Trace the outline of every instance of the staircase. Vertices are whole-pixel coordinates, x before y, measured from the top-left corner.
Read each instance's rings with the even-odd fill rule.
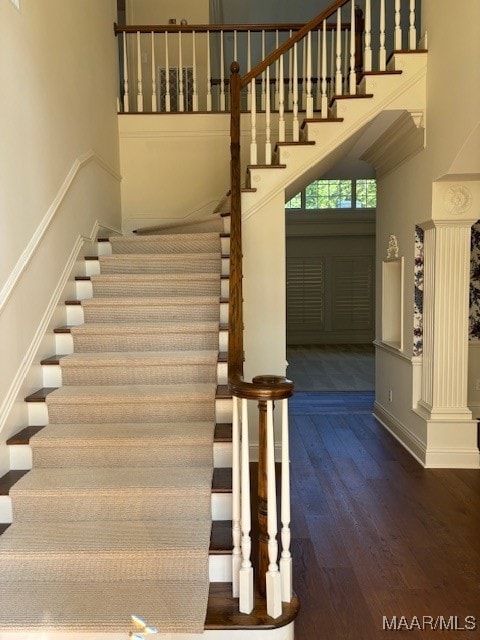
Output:
[[[250,221],[270,211],[275,198],[290,195],[345,154],[385,111],[407,111],[416,116],[425,106],[426,51],[396,51],[381,71],[364,73],[354,91],[332,97],[327,112],[309,113],[297,124],[295,107],[291,116],[293,139],[286,142],[284,135],[272,146],[269,129],[265,133],[265,153],[258,154],[254,116],[252,120],[251,156],[241,188],[238,110],[232,107],[232,143],[231,228],[229,215],[216,215],[190,223],[141,230],[135,237],[115,236],[97,241],[95,255],[85,256],[81,275],[75,276],[75,297],[65,301],[67,325],[54,328],[56,353],[42,361],[44,387],[27,397],[29,421],[9,440],[11,469],[0,481],[0,640],[19,638],[81,638],[124,639],[130,631],[141,639],[149,630],[132,624],[134,615],[158,631],[158,638],[225,640],[232,638],[291,640],[298,602],[291,592],[290,509],[288,490],[288,420],[282,424],[283,460],[280,571],[277,566],[277,529],[274,456],[273,400],[285,403],[292,387],[282,378],[262,376],[250,384],[242,379],[242,253],[251,272],[255,258],[247,241],[242,252],[242,231],[248,241]],[[261,463],[268,466],[268,487],[258,488],[261,518],[258,574],[266,578],[266,588],[255,594],[250,556],[250,482],[247,399],[258,403],[266,444]],[[256,77],[251,73],[242,79],[233,66],[232,105],[237,91]],[[300,30],[297,41],[329,18],[327,10],[322,18]],[[254,272],[259,282],[270,275]],[[268,308],[262,321],[270,323]],[[385,132],[371,131],[372,139]]]
[[[231,397],[227,386],[229,237],[227,217],[216,216],[202,231],[193,233],[188,225],[161,235],[117,236],[97,241],[97,255],[85,256],[84,274],[75,277],[76,298],[65,301],[68,325],[55,328],[56,354],[41,361],[45,387],[27,397],[29,425],[8,441],[13,469],[0,482],[0,582],[2,597],[0,611],[0,639],[14,638],[18,632],[28,632],[28,638],[89,637],[102,631],[102,638],[124,638],[134,628],[129,617],[134,614],[159,631],[156,637],[186,639],[200,635],[208,640],[228,638],[232,629],[248,629],[248,638],[256,638],[260,626],[276,638],[292,638],[295,601],[275,623],[267,616],[265,602],[260,599],[252,615],[231,618],[237,602],[232,598]]]

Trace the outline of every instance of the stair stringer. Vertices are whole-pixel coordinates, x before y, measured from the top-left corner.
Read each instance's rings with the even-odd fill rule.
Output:
[[[242,193],[242,219],[245,220],[256,213],[276,195],[290,188],[293,194],[292,185],[299,189],[307,183],[310,177],[317,177],[322,163],[329,166],[344,153],[346,147],[355,143],[355,137],[383,111],[403,110],[420,112],[426,109],[426,53],[405,54],[395,54],[391,63],[396,69],[400,64],[402,73],[398,75],[378,75],[364,76],[360,86],[361,94],[374,94],[362,99],[343,99],[335,101],[331,108],[332,116],[344,119],[340,122],[325,121],[321,122],[306,122],[304,136],[305,140],[314,141],[316,145],[279,147],[278,162],[287,166],[272,172],[269,168],[252,166],[248,170],[250,184],[257,191]],[[334,159],[332,163],[328,162],[330,155]]]

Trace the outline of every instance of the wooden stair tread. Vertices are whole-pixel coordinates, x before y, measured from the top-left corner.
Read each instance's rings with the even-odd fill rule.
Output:
[[[25,427],[15,434],[9,438],[6,442],[7,445],[28,445],[31,437],[38,433],[42,429],[47,425],[42,425],[40,426],[29,426]]]
[[[231,493],[232,489],[232,472],[231,468],[227,468],[215,467],[213,471],[212,488],[212,492],[217,493]]]
[[[254,165],[250,164],[248,165],[247,166],[247,170],[256,169],[285,169],[287,165],[285,164],[258,164]]]
[[[305,125],[309,124],[310,123],[327,123],[329,122],[340,123],[344,121],[344,120],[345,119],[340,117],[336,118],[331,117],[323,118],[319,117],[321,118],[306,118],[303,120],[300,129],[304,129]]]
[[[374,94],[364,94],[348,95],[341,94],[343,95],[336,95],[332,96],[332,97],[329,104],[330,108],[334,103],[335,101],[340,100],[349,100],[370,99],[374,97]]]
[[[276,143],[276,147],[300,146],[313,146],[317,143],[314,141],[290,141],[286,142],[278,142]]]
[[[28,470],[12,470],[7,472],[7,473],[0,477],[0,495],[5,496],[9,494],[11,487],[27,473],[28,473]]]
[[[223,555],[231,554],[233,545],[232,540],[232,522],[228,520],[221,521],[219,520],[212,521],[212,526],[210,542],[210,554]]]
[[[56,387],[44,387],[24,398],[25,402],[34,402],[38,403],[45,402],[48,395],[57,389]]]
[[[238,609],[238,598],[232,598],[232,583],[226,583],[211,582],[210,586],[205,625],[205,630],[218,630],[227,628],[233,630],[265,630],[279,628],[288,624],[295,619],[299,611],[299,599],[294,595],[290,603],[282,603],[282,615],[275,619],[271,618],[266,611],[266,603],[265,599],[256,594],[255,599],[255,607],[250,614],[240,613]]]
[[[217,399],[231,399],[232,395],[229,389],[228,385],[217,385],[216,398]]]
[[[53,332],[56,333],[63,334],[67,334],[71,333],[71,331],[72,327],[81,326],[83,325],[65,325],[58,327],[54,328]],[[219,326],[219,331],[228,331],[228,324],[226,323],[220,323]]]
[[[41,360],[40,365],[59,365],[60,359],[66,356],[68,354],[55,354]],[[228,361],[228,352],[218,352],[218,362],[224,363]],[[123,352],[117,352],[120,354]],[[159,354],[162,352],[158,352]]]
[[[28,445],[30,441],[30,438],[36,434],[47,425],[41,425],[39,426],[29,426],[25,427],[9,438],[6,442],[7,445]],[[232,423],[218,423],[215,425],[214,442],[219,442],[228,443],[232,441]]]

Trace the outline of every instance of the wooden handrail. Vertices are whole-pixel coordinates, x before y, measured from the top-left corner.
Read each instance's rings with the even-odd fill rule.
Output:
[[[281,32],[299,31],[304,27],[304,23],[279,23],[257,24],[199,24],[177,25],[167,24],[163,25],[159,24],[153,25],[119,25],[114,22],[114,31],[115,35],[122,33],[174,33],[189,33],[195,31],[196,33],[217,32],[246,32],[250,31]],[[331,23],[327,23],[327,30],[336,30],[336,24]],[[342,23],[341,28],[344,30],[350,29],[350,23]]]
[[[274,51],[249,72],[241,78],[241,87],[247,86],[250,82],[264,71],[275,62],[298,42],[308,35],[308,33],[317,28],[323,21],[328,19],[336,10],[342,7],[349,2],[354,0],[336,0],[331,6],[307,23]]]

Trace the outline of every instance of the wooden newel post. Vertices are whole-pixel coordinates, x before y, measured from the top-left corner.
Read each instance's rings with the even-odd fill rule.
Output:
[[[242,374],[243,354],[242,311],[242,255],[241,232],[241,175],[240,152],[240,87],[239,65],[236,61],[231,66],[230,86],[231,108],[231,143],[230,147],[231,157],[230,169],[231,177],[231,211],[230,284],[229,323],[231,331],[229,343],[229,378],[234,375]]]
[[[259,439],[258,462],[258,518],[259,532],[257,585],[259,594],[265,598],[266,593],[266,576],[268,569],[269,560],[268,555],[268,504],[267,481],[267,403],[264,399],[258,402],[259,414]]]

